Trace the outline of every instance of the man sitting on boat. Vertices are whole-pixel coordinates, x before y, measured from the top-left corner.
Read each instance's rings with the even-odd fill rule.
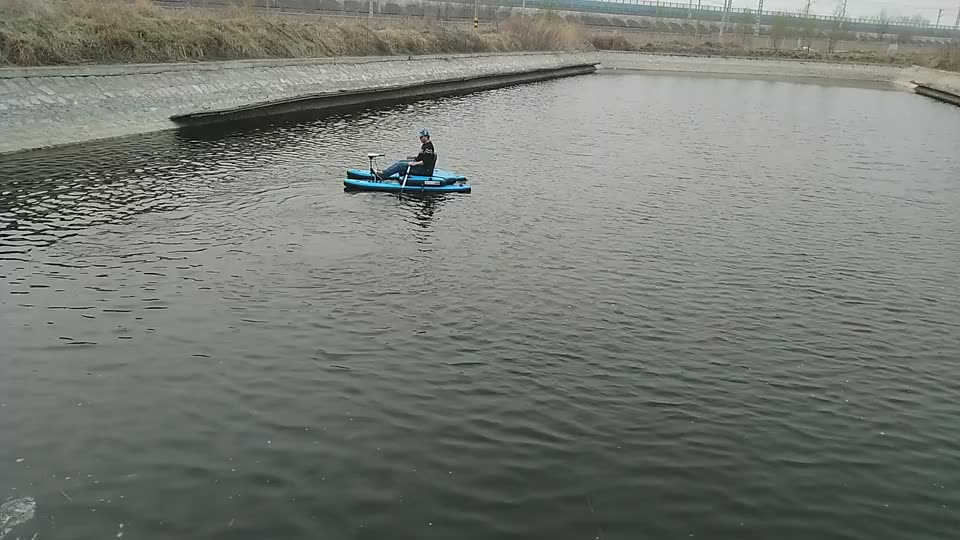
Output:
[[[434,146],[430,139],[430,135],[428,129],[421,129],[419,133],[419,137],[421,144],[421,149],[419,154],[412,160],[402,160],[396,162],[380,172],[376,173],[380,180],[388,178],[397,173],[401,178],[407,174],[407,166],[410,166],[409,175],[431,177],[433,174],[436,162],[436,155]]]

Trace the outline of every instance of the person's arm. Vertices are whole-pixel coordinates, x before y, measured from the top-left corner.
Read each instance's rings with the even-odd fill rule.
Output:
[[[410,159],[414,160],[407,164],[412,167],[416,166],[420,166],[424,164],[423,159],[424,154],[422,150],[416,157],[412,158],[410,158]]]
[[[416,161],[410,165],[413,166],[420,166],[425,165],[426,158],[430,155],[434,153],[434,150],[431,143],[426,143],[421,149],[420,153],[414,158]]]

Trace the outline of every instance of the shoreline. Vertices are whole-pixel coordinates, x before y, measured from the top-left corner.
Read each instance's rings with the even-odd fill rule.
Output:
[[[243,60],[197,63],[68,67],[0,68],[0,155],[173,129],[215,121],[224,121],[303,110],[341,109],[399,100],[480,90],[593,72],[596,68],[596,58],[582,53],[539,52],[533,53],[470,53],[449,55],[263,60]]]
[[[114,64],[95,64],[44,66],[0,66],[0,80],[9,78],[111,76],[123,76],[139,74],[156,74],[189,71],[217,71],[265,67],[309,66],[317,65],[362,64],[390,63],[400,60],[415,61],[469,59],[467,58],[548,55],[565,54],[565,51],[518,51],[514,52],[472,52],[439,54],[375,56],[348,56],[301,58],[268,58],[225,60]]]
[[[591,73],[635,73],[752,79],[853,86],[907,91],[960,106],[960,74],[922,67],[841,62],[813,62],[805,60],[608,51],[589,52],[469,53],[442,55],[226,61],[165,64],[101,65],[60,67],[0,68],[0,155],[193,126],[305,110],[340,110],[397,101],[427,98]]]
[[[825,62],[796,59],[778,59],[736,56],[705,56],[676,54],[604,51],[597,53],[600,60],[598,72],[630,71],[635,72],[735,78],[755,78],[796,82],[829,81],[829,84],[841,84],[859,86],[883,87],[915,92],[917,88],[931,89],[930,93],[956,100],[946,102],[956,104],[960,101],[960,73],[929,68],[921,66],[843,62]]]
[[[796,76],[733,73],[723,72],[707,72],[645,69],[613,68],[598,67],[596,74],[601,75],[614,75],[632,73],[639,75],[715,79],[751,80],[756,81],[775,82],[824,86],[872,89],[892,91],[909,91],[909,89],[888,81],[879,81],[848,79],[841,79],[818,76],[812,76],[794,75]]]

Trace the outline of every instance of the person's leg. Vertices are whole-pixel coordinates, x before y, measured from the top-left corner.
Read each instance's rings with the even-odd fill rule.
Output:
[[[410,171],[410,175],[421,176],[431,176],[429,175],[426,167],[421,165],[422,166],[417,166],[411,167]]]
[[[402,176],[405,172],[407,168],[409,161],[397,161],[382,171],[381,178],[388,178],[394,174],[399,174]]]

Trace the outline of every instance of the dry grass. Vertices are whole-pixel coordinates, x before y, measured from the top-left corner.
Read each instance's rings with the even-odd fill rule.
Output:
[[[947,70],[960,71],[960,41],[949,45],[944,45],[940,50],[937,56],[932,59],[930,63],[930,67]]]
[[[377,27],[368,26],[362,18],[352,21],[319,16],[269,15],[247,8],[169,10],[161,8],[146,0],[0,0],[0,65],[26,66],[195,61],[267,58],[287,58],[583,49],[587,48],[708,55],[765,57],[882,63],[916,63],[960,72],[960,44],[948,45],[933,54],[892,56],[862,52],[829,54],[786,50],[746,50],[734,45],[667,43],[635,43],[620,34],[589,35],[585,27],[557,15],[515,16],[502,23],[497,31],[447,30],[427,20]]]
[[[593,46],[597,49],[603,50],[622,51],[635,51],[639,48],[621,34],[616,33],[614,34],[598,34],[591,36],[590,41]]]
[[[588,43],[588,34],[586,28],[554,14],[546,14],[535,16],[515,15],[501,24],[500,31],[511,39],[514,46],[522,50],[564,50],[572,48],[581,48]]]
[[[811,61],[906,65],[920,65],[947,70],[960,71],[960,43],[945,46],[927,53],[919,53],[915,52],[892,55],[870,51],[819,52],[788,49],[748,49],[734,42],[723,45],[707,41],[697,44],[693,44],[680,41],[671,41],[656,43],[639,43],[631,41],[620,33],[612,34],[597,34],[590,37],[590,42],[597,50],[634,51],[693,55],[805,60]]]
[[[344,21],[314,16],[306,17],[262,14],[246,8],[170,10],[158,7],[146,0],[0,0],[0,64],[21,66],[164,62],[272,58],[287,58],[578,49],[588,47],[585,30],[580,26],[555,16],[518,16],[504,22],[498,31],[482,32],[449,30],[424,22],[375,28],[361,21]]]

